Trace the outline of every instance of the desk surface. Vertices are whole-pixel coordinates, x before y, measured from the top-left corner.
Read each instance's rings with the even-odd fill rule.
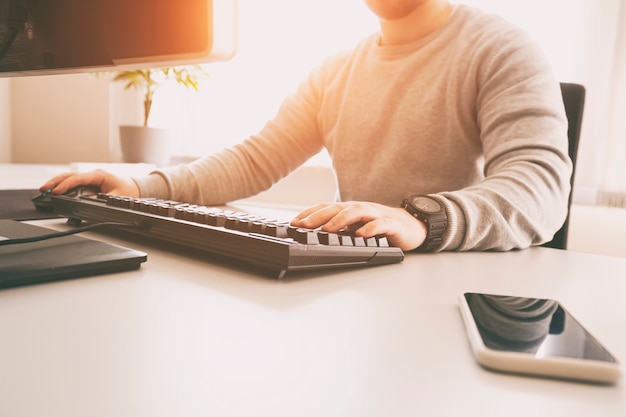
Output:
[[[13,417],[210,416],[402,416],[409,415],[474,416],[623,416],[626,409],[626,380],[611,387],[494,373],[480,368],[471,355],[456,302],[460,292],[472,291],[557,298],[619,358],[626,362],[626,259],[541,248],[505,253],[467,253],[409,254],[403,263],[373,268],[322,273],[297,280],[275,281],[182,253],[163,250],[149,242],[85,234],[148,252],[148,262],[135,271],[0,291],[0,415]],[[64,228],[62,219],[35,222],[54,228]]]

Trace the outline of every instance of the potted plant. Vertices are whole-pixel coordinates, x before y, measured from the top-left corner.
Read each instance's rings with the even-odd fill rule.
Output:
[[[143,125],[120,125],[120,143],[124,162],[142,162],[153,163],[159,166],[166,165],[170,158],[171,138],[172,134],[171,130],[164,128],[155,128],[150,126],[150,117],[154,95],[158,88],[166,82],[174,82],[183,87],[197,91],[202,80],[210,78],[208,74],[200,65],[184,66],[127,70],[121,70],[113,73],[112,81],[125,83],[125,90],[134,89],[140,91],[143,97]]]

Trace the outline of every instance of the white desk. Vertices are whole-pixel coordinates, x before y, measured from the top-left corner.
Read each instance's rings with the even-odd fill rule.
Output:
[[[181,253],[166,252],[150,242],[123,240],[96,234],[86,235],[148,252],[148,262],[135,271],[0,291],[0,417],[145,417],[270,416],[274,417],[369,416],[626,416],[626,376],[618,385],[609,387],[492,373],[479,367],[471,355],[456,303],[459,292],[472,291],[557,298],[626,364],[626,259],[541,248],[505,253],[445,253],[433,255],[409,254],[402,264],[321,274],[304,279],[279,282]],[[0,188],[35,187],[64,167],[0,165]],[[58,229],[66,227],[62,219],[33,222]]]
[[[552,297],[562,301],[621,361],[626,361],[626,259],[539,248],[507,253],[447,253],[432,255],[409,254],[402,264],[322,274],[316,277],[281,282],[232,269],[181,253],[165,252],[147,242],[131,242],[108,237],[102,239],[148,252],[148,262],[136,271],[0,291],[0,416],[92,417],[239,416],[342,416],[626,416],[626,380],[609,387],[492,373],[479,367],[471,356],[456,302],[459,292],[471,291]],[[36,222],[55,228],[65,227],[60,219]]]

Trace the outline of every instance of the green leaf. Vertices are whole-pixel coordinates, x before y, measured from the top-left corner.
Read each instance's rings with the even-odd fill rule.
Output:
[[[112,81],[125,83],[124,90],[134,89],[140,91],[144,97],[144,124],[147,125],[149,119],[152,100],[155,92],[162,83],[168,81],[173,81],[185,88],[198,91],[200,86],[201,81],[210,79],[211,78],[207,71],[200,65],[191,65],[187,66],[183,66],[143,69],[129,70],[124,70],[101,73],[104,74],[113,74]]]

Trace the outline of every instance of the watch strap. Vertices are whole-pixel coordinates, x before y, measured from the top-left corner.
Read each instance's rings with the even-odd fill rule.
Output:
[[[447,216],[445,206],[438,201],[437,201],[442,208],[440,212],[436,213],[426,213],[414,208],[409,199],[404,199],[401,206],[414,217],[425,224],[427,231],[426,237],[423,243],[413,251],[420,252],[433,252],[440,247],[443,241],[443,236],[447,226]]]

